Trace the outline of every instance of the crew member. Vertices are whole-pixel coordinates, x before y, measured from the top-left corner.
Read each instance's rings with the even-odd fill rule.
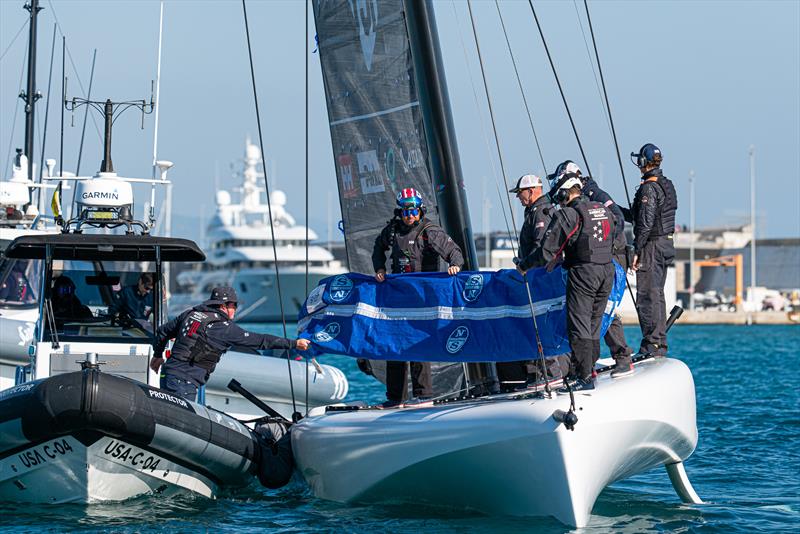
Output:
[[[294,340],[246,331],[233,322],[238,304],[237,294],[232,287],[218,287],[213,289],[209,300],[186,311],[157,329],[153,358],[149,366],[156,372],[161,368],[161,388],[189,400],[195,401],[198,386],[205,384],[224,352],[235,346],[258,350],[267,349],[290,349],[307,350],[310,341],[301,338]],[[170,358],[165,361],[162,356],[168,340],[175,338]]]
[[[386,252],[390,250],[391,272],[394,274],[438,271],[440,258],[448,263],[447,273],[453,275],[459,273],[464,263],[462,251],[441,227],[425,217],[426,208],[421,194],[413,188],[404,188],[398,194],[396,199],[398,207],[395,211],[395,216],[378,235],[373,246],[372,260],[377,282],[382,283],[386,278]],[[383,407],[395,407],[402,403],[406,395],[408,362],[387,361],[386,372],[387,399]],[[429,362],[410,362],[413,403],[427,402],[432,396],[431,366]]]
[[[551,186],[551,194],[554,201],[560,203],[561,209],[555,210],[540,247],[517,264],[517,269],[523,274],[538,261],[545,261],[548,269],[553,269],[564,253],[563,267],[568,271],[566,295],[568,336],[572,350],[572,375],[577,379],[573,390],[594,390],[593,369],[595,356],[599,354],[599,339],[603,313],[613,285],[614,269],[612,263],[613,215],[603,204],[589,200],[581,194],[581,181],[578,174],[567,172],[554,177]]]
[[[624,230],[624,216],[622,210],[613,200],[608,193],[603,190],[591,176],[584,176],[577,164],[568,159],[557,167],[556,174],[563,172],[573,172],[580,177],[582,184],[582,192],[588,199],[602,204],[610,210],[614,217],[613,258],[625,270],[629,269],[628,248]],[[633,365],[631,359],[632,352],[626,341],[622,323],[617,313],[614,317],[604,337],[605,344],[609,347],[611,355],[615,361],[615,367],[612,371],[611,376],[616,378],[633,374]]]
[[[147,319],[152,312],[153,302],[152,292],[154,285],[153,275],[150,273],[141,273],[136,284],[132,285],[126,286],[116,295],[116,300],[113,307],[113,312],[125,314],[132,319]]]
[[[673,183],[663,175],[661,168],[662,154],[659,148],[653,144],[649,143],[641,147],[639,153],[631,153],[631,158],[642,173],[641,184],[636,193],[631,210],[623,210],[626,220],[634,224],[634,256],[631,267],[636,272],[637,288],[637,304],[642,335],[639,353],[649,353],[655,356],[666,356],[668,348],[666,333],[666,305],[664,291],[668,266],[673,265],[675,254],[673,236],[677,206],[677,196]]]
[[[64,322],[71,321],[79,321],[83,319],[89,319],[93,318],[93,314],[90,308],[82,303],[76,294],[76,286],[72,279],[65,275],[60,275],[54,281],[50,300],[52,307],[53,314],[56,324],[59,328],[63,326]]]
[[[524,221],[520,231],[518,257],[525,258],[534,252],[540,245],[551,219],[551,213],[552,205],[548,196],[543,194],[543,184],[541,178],[532,174],[527,174],[519,178],[515,187],[508,191],[514,193],[524,208]],[[531,360],[514,362],[497,362],[496,368],[502,391],[511,391],[525,386],[529,375],[538,375],[540,370],[536,362]],[[544,265],[545,261],[532,262],[531,267],[539,267]]]

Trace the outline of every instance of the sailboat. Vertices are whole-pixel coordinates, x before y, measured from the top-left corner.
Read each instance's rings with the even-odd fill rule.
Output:
[[[493,514],[523,516],[551,516],[570,526],[587,526],[596,499],[607,485],[664,464],[678,495],[686,502],[700,502],[682,467],[697,445],[695,393],[691,372],[683,362],[670,358],[642,358],[631,378],[613,379],[601,369],[594,390],[559,394],[539,388],[508,394],[493,394],[493,367],[477,357],[465,366],[470,392],[455,399],[442,399],[428,406],[376,410],[362,403],[314,409],[292,429],[292,446],[298,469],[317,497],[345,503],[370,502],[407,502],[470,508]],[[465,251],[467,272],[477,265],[431,0],[344,1],[330,0],[313,3],[343,212],[350,271],[371,273],[370,252],[380,215],[390,213],[397,187],[415,187],[430,201],[429,212]],[[309,296],[307,333],[323,348],[342,333],[341,322],[371,319],[377,325],[391,318],[388,309],[348,300],[359,275],[345,275],[326,280]],[[465,347],[466,335],[453,337],[450,351],[432,349],[427,359],[438,360]],[[374,354],[379,359],[414,360],[424,357],[410,348],[391,354]],[[456,304],[445,311],[452,315],[464,309]],[[531,311],[542,303],[540,298],[532,298]]]

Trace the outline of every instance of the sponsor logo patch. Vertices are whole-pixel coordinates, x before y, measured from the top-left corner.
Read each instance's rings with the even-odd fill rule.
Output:
[[[467,280],[462,294],[465,300],[472,302],[476,301],[480,295],[484,286],[484,280],[482,275],[478,274],[472,274]]]
[[[340,333],[341,329],[340,325],[337,323],[330,323],[325,329],[318,332],[313,336],[315,340],[322,343],[332,341]]]
[[[353,288],[353,282],[345,275],[338,275],[331,283],[329,293],[332,301],[338,303],[342,302],[350,296]]]
[[[461,350],[466,343],[469,337],[469,329],[465,326],[459,326],[449,336],[446,343],[446,349],[449,354],[456,354]]]

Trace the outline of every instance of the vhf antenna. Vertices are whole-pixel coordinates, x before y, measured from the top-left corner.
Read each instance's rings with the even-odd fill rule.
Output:
[[[152,83],[151,81],[151,95],[149,103],[144,100],[140,100],[113,102],[109,99],[105,101],[94,101],[78,97],[74,97],[70,100],[65,100],[64,105],[67,111],[72,113],[73,125],[74,123],[74,111],[82,106],[87,106],[99,112],[104,118],[105,123],[104,140],[104,155],[100,170],[100,172],[114,172],[111,157],[111,141],[112,127],[117,118],[130,108],[138,108],[141,112],[141,129],[144,129],[144,116],[153,112],[155,106]]]

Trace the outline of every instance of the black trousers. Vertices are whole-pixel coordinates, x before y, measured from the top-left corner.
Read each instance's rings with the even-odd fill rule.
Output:
[[[432,396],[432,387],[431,366],[430,362],[414,362],[386,361],[386,382],[387,390],[386,395],[388,400],[393,401],[401,402],[406,399],[407,387],[407,373],[409,365],[411,369],[412,395],[417,397],[421,396],[428,397]]]
[[[568,273],[566,296],[567,314],[567,330],[572,351],[574,374],[577,378],[588,379],[591,375],[594,362],[600,351],[599,339],[603,313],[613,285],[614,268],[611,263],[601,265],[588,263],[571,266]]]
[[[641,252],[640,267],[636,273],[637,287],[637,301],[642,337],[640,352],[653,352],[657,354],[665,355],[667,351],[666,324],[666,305],[664,291],[668,266],[673,264],[675,255],[674,241],[666,236],[661,236],[646,243]]]
[[[627,344],[622,323],[618,315],[615,316],[604,337],[604,341],[609,348],[611,355],[615,360],[629,356],[632,352]],[[614,259],[621,265],[624,270],[628,270],[628,264],[627,257],[623,251],[619,254],[614,254]]]
[[[500,383],[501,391],[512,391],[514,387],[520,383],[524,384],[527,381],[529,361],[517,361],[513,362],[497,362],[496,365],[497,376]],[[530,362],[534,364],[539,362]]]

